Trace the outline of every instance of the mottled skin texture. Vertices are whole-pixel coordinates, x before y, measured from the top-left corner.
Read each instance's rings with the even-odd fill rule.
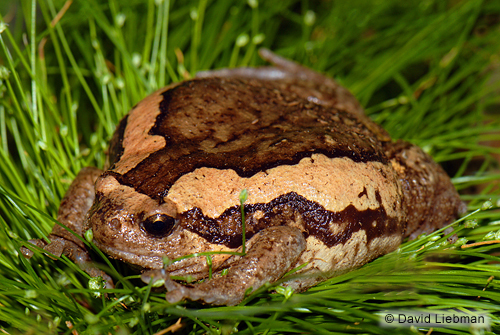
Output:
[[[465,208],[447,175],[432,159],[419,148],[403,141],[393,142],[385,131],[366,117],[360,105],[348,91],[329,78],[263,50],[261,55],[276,66],[212,71],[199,74],[197,79],[175,84],[154,93],[139,103],[120,123],[110,144],[108,169],[103,173],[95,169],[82,170],[61,205],[58,220],[80,235],[91,227],[96,245],[110,256],[150,270],[143,272],[142,280],[164,279],[169,302],[176,302],[186,298],[213,304],[238,304],[244,297],[245,292],[275,281],[292,269],[307,262],[295,277],[284,283],[296,290],[303,290],[326,278],[362,265],[376,257],[396,249],[404,237],[432,231],[452,221]],[[213,279],[191,285],[182,285],[170,279],[172,275],[202,279],[208,277],[209,269],[204,256],[187,258],[164,267],[163,257],[174,259],[198,252],[242,250],[242,230],[239,195],[242,189],[248,189],[248,198],[244,206],[246,217],[246,255],[214,254],[212,260]],[[67,254],[82,263],[89,262],[84,245],[61,227],[56,226],[45,249],[57,255]],[[229,269],[225,276],[217,275],[222,269]],[[35,241],[40,247],[45,242]]]

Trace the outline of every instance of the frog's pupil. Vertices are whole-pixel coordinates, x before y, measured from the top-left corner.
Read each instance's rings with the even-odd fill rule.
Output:
[[[142,224],[144,230],[148,233],[156,237],[163,237],[169,234],[172,230],[175,224],[175,219],[167,215],[163,214],[156,214],[145,219]]]

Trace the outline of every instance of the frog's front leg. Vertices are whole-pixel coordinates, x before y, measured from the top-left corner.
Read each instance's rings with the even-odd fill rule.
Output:
[[[94,187],[97,177],[102,174],[102,170],[92,167],[86,167],[81,170],[70,186],[63,199],[59,208],[57,219],[61,224],[69,228],[78,235],[83,236],[86,216],[93,203],[95,195],[95,191]],[[93,277],[102,276],[107,283],[108,288],[113,287],[112,280],[109,276],[102,271],[89,265],[92,261],[88,252],[83,242],[66,229],[59,225],[55,225],[50,235],[48,237],[51,243],[47,243],[44,239],[30,240],[29,242],[37,246],[58,257],[65,255],[83,268],[87,273]],[[27,258],[32,258],[33,252],[26,247],[22,247],[21,252]]]
[[[287,272],[292,264],[297,260],[306,247],[306,241],[301,231],[297,228],[285,226],[269,227],[256,235],[251,239],[256,239],[249,249],[245,256],[241,257],[228,268],[227,274],[201,283],[190,285],[182,285],[172,280],[164,270],[158,270],[143,274],[143,280],[147,282],[153,276],[165,279],[165,286],[168,291],[166,298],[169,302],[174,303],[183,299],[196,300],[201,300],[206,303],[218,305],[235,305],[242,301],[246,293],[256,290],[267,282],[274,282]]]

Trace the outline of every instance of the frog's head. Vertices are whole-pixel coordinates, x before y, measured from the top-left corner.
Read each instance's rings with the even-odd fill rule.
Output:
[[[197,234],[185,229],[179,219],[176,204],[169,199],[161,203],[157,200],[136,191],[131,187],[119,183],[114,176],[104,174],[96,181],[96,198],[87,218],[87,228],[92,228],[95,245],[110,256],[144,268],[163,268],[165,256],[171,260],[199,252],[219,250],[219,248]],[[205,261],[200,261],[200,256],[176,263],[170,267],[168,271],[177,271],[181,274],[186,271],[192,272],[203,271],[206,266]]]

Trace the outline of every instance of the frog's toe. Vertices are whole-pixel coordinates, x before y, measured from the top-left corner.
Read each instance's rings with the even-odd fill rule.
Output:
[[[67,242],[65,240],[55,239],[48,244],[44,247],[44,250],[48,252],[48,253],[57,257],[59,257],[63,254],[65,246]]]
[[[24,246],[23,245],[20,249],[21,254],[26,258],[29,259],[34,255],[33,251],[28,248]]]
[[[175,290],[173,291],[167,292],[165,297],[168,302],[172,304],[177,303],[184,299],[184,297],[183,293],[179,290]]]
[[[25,257],[23,258],[32,258],[35,253],[30,248],[23,246],[22,245],[20,252],[21,250],[21,254]],[[45,245],[42,240],[29,240],[28,242],[40,248],[43,248]]]
[[[158,287],[162,284],[167,290],[166,296],[166,300],[171,303],[176,303],[190,296],[187,288],[171,279],[170,278],[168,273],[163,269],[153,269],[145,272],[141,275],[141,279],[144,283],[149,284],[152,280],[152,284],[154,287]]]
[[[190,289],[170,279],[166,279],[164,285],[168,292],[166,294],[166,300],[170,303],[176,303],[181,301],[185,298],[186,298],[190,297],[189,290]],[[197,299],[191,299],[194,300],[198,300],[199,298]]]
[[[164,269],[154,269],[146,271],[145,272],[141,274],[141,279],[144,283],[149,284],[152,279],[153,283],[153,286],[158,286],[163,285],[163,281],[169,279],[168,275]],[[162,281],[162,282],[158,283],[160,281]]]
[[[32,257],[33,257],[34,253],[32,250],[25,246],[22,246],[20,249],[21,254],[26,258],[29,259]],[[36,246],[40,248],[44,248],[46,245],[46,244],[43,240],[39,239],[32,239],[27,241],[29,242],[29,243]]]

